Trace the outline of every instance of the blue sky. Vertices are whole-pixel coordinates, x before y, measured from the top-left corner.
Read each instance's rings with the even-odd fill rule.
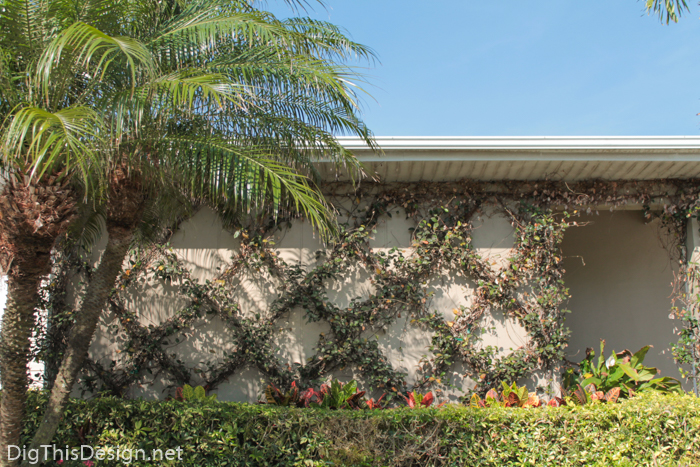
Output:
[[[643,2],[632,0],[535,0],[527,3],[520,0],[481,1],[467,0],[418,1],[358,0],[327,0],[327,10],[316,6],[309,16],[330,21],[347,29],[354,40],[373,47],[381,62],[366,71],[371,85],[366,87],[374,99],[365,99],[363,115],[370,128],[379,136],[614,135],[700,135],[700,15],[694,1],[688,2],[693,10],[677,23],[667,26],[643,11]],[[289,11],[275,4],[267,4],[280,17],[289,16]]]

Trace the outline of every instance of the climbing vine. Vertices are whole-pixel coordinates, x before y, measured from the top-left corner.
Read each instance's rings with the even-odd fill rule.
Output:
[[[199,283],[167,243],[137,249],[122,274],[108,306],[116,319],[114,331],[126,334],[120,357],[106,364],[89,360],[83,381],[86,389],[123,395],[148,372],[168,379],[174,387],[184,384],[204,385],[211,391],[247,367],[256,367],[275,384],[286,385],[295,380],[310,385],[348,367],[369,387],[392,393],[415,388],[461,386],[449,373],[458,364],[473,382],[473,392],[483,392],[503,381],[513,382],[538,370],[547,370],[563,361],[569,332],[564,323],[568,296],[560,247],[566,229],[580,225],[580,214],[630,204],[643,205],[645,218],[659,217],[673,235],[669,250],[682,267],[676,282],[677,300],[682,299],[682,284],[689,279],[685,262],[685,229],[688,218],[698,215],[700,187],[694,182],[590,182],[574,184],[555,182],[462,183],[371,185],[356,191],[338,183],[324,188],[328,199],[339,211],[340,233],[336,241],[317,253],[319,262],[308,268],[282,261],[274,243],[275,232],[288,228],[291,218],[254,229],[239,227],[241,247],[215,279]],[[414,381],[407,381],[407,375],[395,369],[374,337],[402,318],[430,333],[431,340]],[[197,320],[217,316],[224,324],[233,350],[204,367],[190,368],[170,349]],[[155,278],[177,287],[188,304],[157,325],[143,325],[137,310],[131,309],[123,296],[133,284]],[[305,362],[291,364],[279,358],[273,343],[279,320],[300,308],[309,322],[326,322],[330,330],[319,335],[314,355]],[[505,217],[515,229],[515,246],[502,268],[481,257],[472,242],[474,216],[487,209]],[[429,278],[457,272],[470,278],[477,285],[470,304],[451,310],[434,309]],[[529,334],[525,344],[505,355],[483,342],[485,315],[496,311],[519,323]],[[379,221],[400,209],[415,222],[410,248],[372,249],[369,244]],[[367,298],[357,297],[342,309],[328,297],[328,283],[341,280],[353,264],[370,272],[373,291]],[[239,302],[239,283],[242,276],[254,276],[275,285],[278,297],[261,310],[243,310]],[[676,348],[677,359],[687,358],[688,330]],[[674,303],[674,317],[693,316],[685,308]],[[686,318],[684,329],[691,329],[693,321]]]

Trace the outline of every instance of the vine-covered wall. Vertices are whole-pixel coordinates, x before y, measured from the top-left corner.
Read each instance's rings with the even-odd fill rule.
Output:
[[[666,247],[674,261],[685,257],[685,223],[696,207],[698,188],[692,181],[683,183],[487,184],[465,182],[456,184],[372,185],[357,191],[345,185],[325,186],[328,201],[339,210],[340,240],[324,248],[301,219],[286,219],[277,223],[223,230],[214,213],[205,208],[184,222],[165,243],[138,248],[126,265],[91,348],[91,358],[83,378],[83,388],[135,397],[165,397],[183,383],[202,385],[227,400],[257,400],[266,382],[315,384],[330,377],[356,378],[364,388],[391,393],[416,388],[437,390],[442,397],[454,400],[473,391],[483,392],[501,381],[524,381],[544,392],[553,390],[567,352],[569,331],[565,322],[568,298],[561,244],[566,231],[585,223],[587,214],[599,208],[637,207],[641,220],[657,217],[670,232]],[[79,287],[75,287],[68,302],[79,300]],[[668,317],[671,303],[657,312]],[[592,346],[602,336],[589,336]]]

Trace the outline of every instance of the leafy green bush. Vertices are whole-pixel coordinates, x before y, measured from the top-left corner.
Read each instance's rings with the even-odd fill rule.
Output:
[[[58,446],[78,446],[82,444],[123,449],[182,449],[182,460],[150,462],[133,461],[131,465],[233,466],[607,466],[700,466],[700,400],[690,396],[643,394],[619,403],[526,410],[448,406],[441,409],[349,410],[303,409],[250,404],[164,401],[135,401],[107,398],[90,401],[72,400],[54,442]],[[30,418],[24,437],[25,444],[39,421],[46,395],[33,393],[29,400]],[[124,465],[101,460],[95,467]]]
[[[651,346],[645,346],[635,353],[627,350],[617,353],[613,351],[607,361],[604,356],[605,340],[600,340],[600,352],[597,363],[594,362],[595,350],[587,349],[587,354],[577,370],[570,368],[564,375],[564,388],[573,390],[579,385],[589,393],[594,394],[598,391],[605,393],[615,388],[620,388],[620,397],[626,398],[632,396],[637,392],[652,391],[667,393],[671,392],[682,393],[681,383],[676,379],[669,377],[657,377],[659,370],[653,367],[648,367],[643,364],[644,359]],[[594,384],[593,388],[587,387]]]

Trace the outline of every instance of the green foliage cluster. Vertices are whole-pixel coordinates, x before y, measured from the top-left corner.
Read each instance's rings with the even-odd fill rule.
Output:
[[[109,397],[90,401],[72,400],[54,442],[59,446],[87,444],[97,447],[152,450],[182,447],[182,461],[161,462],[157,465],[208,466],[321,466],[342,465],[365,466],[601,466],[692,466],[700,464],[700,401],[695,397],[646,393],[620,403],[525,410],[448,406],[441,409],[352,411],[346,410],[303,409],[230,403],[206,404],[195,401],[187,403],[172,401],[160,402],[132,401]],[[29,402],[30,416],[25,432],[25,441],[38,423],[45,395],[34,393]],[[102,461],[101,466],[117,465]],[[137,466],[150,464],[134,461]]]
[[[316,401],[310,403],[310,407],[317,408],[337,410],[347,408],[360,408],[366,391],[358,391],[356,382],[352,380],[344,384],[336,379],[327,385],[322,385],[320,391],[316,392],[313,388],[309,390]]]
[[[366,391],[360,391],[357,387],[357,382],[353,380],[343,383],[336,379],[329,384],[323,384],[318,391],[313,388],[301,390],[297,387],[296,382],[292,382],[291,387],[288,391],[282,391],[272,384],[268,385],[264,393],[265,399],[262,403],[284,407],[293,407],[320,408],[336,410],[343,409],[359,409],[367,406],[367,402],[364,396]]]
[[[265,399],[265,403],[278,406],[285,407],[293,406],[300,407],[308,406],[308,398],[305,394],[309,391],[300,392],[299,388],[296,386],[296,382],[292,382],[291,387],[288,391],[283,391],[272,384],[267,386],[264,393]]]
[[[700,359],[700,318],[684,311],[680,317],[681,323],[678,342],[672,344],[672,353],[677,363],[688,365],[697,364]],[[682,376],[688,378],[691,372],[681,366],[680,371]],[[700,299],[697,303],[700,304]]]
[[[588,348],[586,357],[579,365],[578,369],[569,368],[565,374],[563,380],[565,389],[571,389],[577,386],[585,388],[593,384],[593,390],[588,392],[594,393],[598,391],[607,392],[616,388],[620,388],[620,397],[627,398],[638,392],[653,391],[665,393],[670,392],[682,393],[681,383],[673,377],[658,377],[659,372],[657,368],[645,366],[643,362],[646,355],[651,346],[645,346],[635,353],[627,350],[617,353],[613,351],[607,360],[604,355],[605,341],[601,340],[598,361],[594,362],[595,350]]]
[[[301,390],[297,387],[296,382],[292,382],[290,389],[286,391],[281,390],[272,384],[268,385],[264,392],[265,400],[259,402],[282,407],[319,408],[336,410],[343,409],[349,409],[354,410],[367,409],[371,410],[388,408],[388,401],[382,402],[387,394],[385,393],[375,401],[374,398],[365,398],[366,391],[360,391],[355,380],[343,383],[336,379],[329,384],[322,384],[318,391],[313,388]],[[432,391],[423,394],[414,390],[394,400],[399,402],[402,398],[408,408],[429,408],[435,400]],[[447,402],[441,402],[438,407],[442,406]]]
[[[204,403],[211,403],[217,401],[217,394],[206,395],[206,391],[204,387],[198,386],[194,388],[189,385],[184,385],[183,387],[177,388],[176,393],[175,399],[179,401],[186,402],[196,401]]]
[[[679,365],[686,365],[680,367],[681,376],[688,378],[691,374],[688,367],[700,361],[700,266],[695,262],[689,262],[682,265],[676,290],[676,302],[671,311],[670,317],[679,320],[678,342],[672,344],[672,351],[674,358]],[[697,217],[700,211],[697,207],[687,214]]]
[[[502,384],[502,390],[500,393],[494,389],[490,389],[483,400],[476,394],[473,394],[470,400],[470,407],[474,408],[485,407],[515,407],[519,408],[538,407],[542,406],[540,399],[535,393],[530,393],[525,386],[520,387],[515,383],[509,385],[504,382]]]

